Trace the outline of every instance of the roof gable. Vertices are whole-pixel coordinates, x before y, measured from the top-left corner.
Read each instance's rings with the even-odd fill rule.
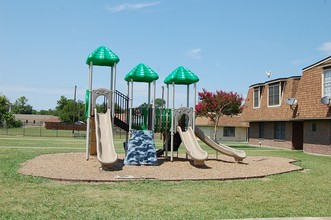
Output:
[[[248,91],[242,114],[243,116],[243,121],[272,121],[281,120],[286,121],[293,117],[293,112],[288,104],[284,103],[284,99],[289,98],[295,98],[298,86],[302,78],[298,76],[290,76],[292,77],[275,79],[251,86]],[[269,106],[269,85],[274,83],[279,83],[280,96],[279,105]],[[256,108],[254,105],[254,89],[257,87],[261,88],[258,91],[259,98],[258,100],[259,104]]]
[[[281,78],[268,81],[264,83],[257,83],[250,86],[247,95],[243,111],[243,121],[279,121],[300,120],[316,118],[321,119],[328,119],[331,114],[331,108],[325,105],[321,104],[320,100],[321,100],[323,88],[323,70],[331,67],[331,56],[328,57],[309,66],[303,69],[301,76],[294,76],[287,78]],[[284,82],[284,87],[281,87],[281,102],[279,106],[268,106],[268,85],[277,82]],[[259,106],[255,107],[253,106],[254,98],[254,90],[258,87],[260,88],[258,96]],[[287,98],[294,98],[298,101],[296,104],[291,106],[284,102]]]
[[[328,57],[313,64],[302,69],[302,71],[305,71],[317,66],[318,66],[326,62],[331,61],[331,56]]]

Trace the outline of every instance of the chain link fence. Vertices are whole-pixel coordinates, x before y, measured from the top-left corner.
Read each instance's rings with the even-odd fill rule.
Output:
[[[34,123],[32,126],[31,123],[23,123],[21,127],[17,128],[9,128],[5,126],[0,127],[0,135],[17,136],[27,136],[50,137],[65,137],[82,138],[86,138],[86,125],[68,124],[58,123],[58,125],[53,124],[51,125],[45,125],[45,123]],[[116,126],[115,126],[113,131],[115,136],[116,134],[120,138],[125,137],[126,132]]]
[[[0,135],[22,136],[40,136],[51,137],[74,137],[75,132],[76,133],[81,133],[83,137],[84,136],[86,135],[86,131],[76,130],[64,130],[55,128],[49,129],[45,127],[44,123],[36,123],[32,125],[31,124],[23,123],[21,127],[17,128],[9,128],[5,126],[0,128]]]

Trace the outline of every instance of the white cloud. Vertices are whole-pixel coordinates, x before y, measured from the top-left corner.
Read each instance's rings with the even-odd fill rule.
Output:
[[[327,42],[323,44],[318,48],[320,51],[322,51],[328,55],[331,55],[331,42]]]
[[[112,7],[107,7],[107,10],[113,13],[117,13],[126,10],[137,10],[141,9],[155,6],[160,4],[160,1],[155,1],[157,2],[145,3],[137,3],[133,4],[129,3],[125,3]]]
[[[192,58],[193,59],[200,59],[202,58],[201,53],[202,49],[201,51],[201,48],[194,48],[196,49],[192,49],[188,52],[188,56]]]

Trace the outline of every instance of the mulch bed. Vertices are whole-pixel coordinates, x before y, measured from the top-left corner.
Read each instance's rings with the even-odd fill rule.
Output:
[[[55,180],[64,181],[102,182],[108,182],[142,180],[150,179],[151,180],[171,181],[192,180],[196,181],[201,180],[231,180],[238,179],[261,178],[271,175],[285,173],[293,171],[303,170],[302,168],[293,164],[295,160],[287,158],[262,156],[248,156],[243,162],[237,163],[233,158],[223,155],[219,155],[218,158],[212,158],[205,161],[205,165],[199,166],[194,166],[192,160],[187,159],[185,155],[180,155],[174,158],[173,162],[166,158],[158,158],[158,166],[144,166],[124,165],[124,155],[118,155],[118,160],[112,167],[107,170],[100,169],[101,165],[96,158],[91,156],[88,162],[85,158],[85,153],[59,153],[57,154],[45,154],[28,161],[21,166],[20,173],[27,175],[38,176],[44,177]]]

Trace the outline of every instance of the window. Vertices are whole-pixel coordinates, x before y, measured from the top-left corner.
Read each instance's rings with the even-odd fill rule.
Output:
[[[223,136],[226,137],[234,137],[235,135],[235,127],[224,127],[223,130]]]
[[[262,86],[258,86],[260,87],[255,87],[253,93],[253,107],[255,108],[259,108],[260,106],[262,94],[263,93],[263,89],[264,87]]]
[[[254,87],[254,92],[253,96],[254,96],[253,100],[254,104],[253,103],[254,108],[259,108],[260,106],[260,89],[261,88],[257,87],[255,89]]]
[[[324,69],[323,80],[323,96],[331,96],[331,68],[327,69]]]
[[[264,122],[260,122],[259,125],[259,138],[264,138]]]
[[[274,125],[274,139],[286,140],[285,139],[285,122],[275,122]]]
[[[268,102],[268,106],[276,106],[280,104],[280,83],[273,83],[275,84],[270,84],[268,87],[268,93],[269,91],[268,96],[269,100]]]
[[[312,123],[312,132],[316,132],[316,123]]]

